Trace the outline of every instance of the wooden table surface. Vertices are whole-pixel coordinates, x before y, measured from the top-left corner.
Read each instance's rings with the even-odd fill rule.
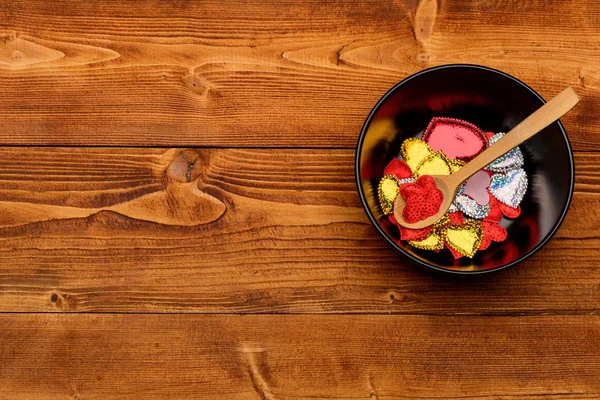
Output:
[[[600,121],[600,0],[318,0],[92,1],[0,0],[0,399],[305,399],[600,399]],[[476,63],[500,69],[525,81],[547,98],[572,85],[583,100],[563,121],[575,150],[577,176],[573,204],[562,228],[544,249],[514,269],[472,279],[455,279],[432,274],[406,263],[378,235],[361,208],[353,177],[354,149],[362,123],[377,100],[397,81],[424,68],[449,63]]]

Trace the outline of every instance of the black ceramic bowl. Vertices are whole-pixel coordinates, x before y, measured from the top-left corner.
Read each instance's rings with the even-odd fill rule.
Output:
[[[394,248],[416,263],[435,270],[457,274],[476,274],[495,271],[515,265],[535,253],[554,235],[566,215],[572,196],[574,181],[574,165],[571,148],[564,128],[558,121],[521,145],[525,160],[525,167],[529,180],[529,187],[521,204],[522,214],[514,220],[503,219],[502,224],[508,231],[507,241],[492,244],[487,250],[479,252],[471,259],[465,257],[455,261],[447,249],[438,253],[417,249],[399,240],[399,230],[382,214],[377,197],[377,188],[385,167],[392,159],[400,154],[400,145],[407,138],[421,136],[433,116],[460,118],[473,123],[484,131],[507,132],[546,102],[533,89],[510,75],[489,68],[472,65],[446,65],[425,70],[407,78],[391,89],[376,105],[365,122],[358,141],[355,163],[357,185],[362,203],[373,225]]]

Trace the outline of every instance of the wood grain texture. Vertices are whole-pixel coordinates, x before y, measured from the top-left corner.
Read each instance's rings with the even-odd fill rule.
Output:
[[[230,400],[399,399],[597,399],[600,395],[600,152],[600,0],[321,0],[91,1],[0,0],[0,399],[225,399]],[[425,67],[458,62],[494,66],[523,80],[547,98],[572,85],[583,100],[563,121],[576,151],[577,182],[572,208],[554,240],[521,266],[489,276],[458,280],[431,274],[406,263],[377,235],[361,208],[354,183],[353,152],[361,125],[375,102],[396,82]]]
[[[600,397],[600,317],[566,316],[534,317],[320,316],[96,315],[3,315],[0,333],[0,397],[14,399],[124,399],[129,398],[162,399],[187,398],[240,400],[329,399],[487,399],[591,399]]]
[[[576,150],[600,150],[600,67],[600,0],[539,1],[513,0],[421,0],[251,1],[224,0],[161,2],[146,0],[131,2],[9,0],[0,2],[0,19],[0,144],[109,145],[160,146],[354,147],[359,130],[371,107],[392,85],[408,75],[427,67],[451,63],[476,63],[501,69],[527,82],[548,99],[566,86],[573,86],[582,97],[582,104],[564,120]]]
[[[134,149],[20,148],[0,148],[0,311],[55,312],[113,311],[117,312],[284,313],[383,313],[440,315],[459,314],[598,314],[600,310],[600,250],[598,232],[600,217],[600,176],[597,171],[600,155],[593,153],[576,153],[577,180],[574,200],[566,221],[552,241],[544,249],[518,267],[489,277],[456,280],[431,274],[406,263],[379,236],[368,221],[357,197],[353,173],[353,152],[349,150]],[[174,187],[197,187],[196,201],[185,204],[169,200]],[[167,201],[140,203],[147,198],[161,198]],[[158,216],[170,216],[167,221],[157,221]],[[23,213],[34,208],[38,213]]]

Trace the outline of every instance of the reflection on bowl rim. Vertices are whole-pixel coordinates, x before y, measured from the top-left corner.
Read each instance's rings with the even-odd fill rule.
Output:
[[[504,72],[488,67],[471,64],[447,64],[422,70],[405,78],[385,93],[372,109],[364,123],[359,136],[355,154],[355,179],[361,203],[371,223],[393,248],[413,262],[417,264],[436,271],[454,275],[478,275],[503,270],[513,266],[530,257],[542,248],[554,235],[562,224],[570,206],[573,197],[575,178],[575,168],[572,148],[565,130],[561,122],[557,121],[568,152],[570,168],[570,185],[566,203],[558,219],[553,227],[545,237],[532,249],[517,259],[498,267],[485,270],[469,271],[454,270],[438,267],[421,260],[407,252],[392,240],[380,226],[370,210],[362,187],[360,175],[360,157],[365,136],[373,118],[379,109],[397,89],[414,79],[431,72],[447,69],[460,68],[466,68],[482,70],[500,75],[517,83],[530,92],[543,103],[547,102],[532,88],[520,80]]]

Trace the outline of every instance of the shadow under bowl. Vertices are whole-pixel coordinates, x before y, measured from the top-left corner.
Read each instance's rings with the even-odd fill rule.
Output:
[[[514,220],[503,219],[501,223],[509,232],[505,242],[493,243],[487,250],[478,252],[473,259],[465,257],[455,261],[446,248],[438,253],[418,249],[400,241],[398,228],[382,213],[378,200],[377,188],[385,167],[392,159],[399,156],[401,143],[408,138],[421,136],[432,117],[449,117],[462,119],[473,123],[486,132],[507,132],[545,103],[541,96],[524,83],[509,75],[490,68],[473,65],[445,65],[416,73],[396,85],[377,103],[365,122],[358,141],[355,162],[356,180],[361,201],[372,224],[394,248],[417,264],[438,271],[456,274],[477,274],[500,270],[514,265],[528,258],[547,243],[563,221],[571,201],[574,184],[574,162],[568,137],[561,123],[557,121],[520,146],[525,159],[524,167],[529,181],[527,192],[521,204],[522,214]]]

